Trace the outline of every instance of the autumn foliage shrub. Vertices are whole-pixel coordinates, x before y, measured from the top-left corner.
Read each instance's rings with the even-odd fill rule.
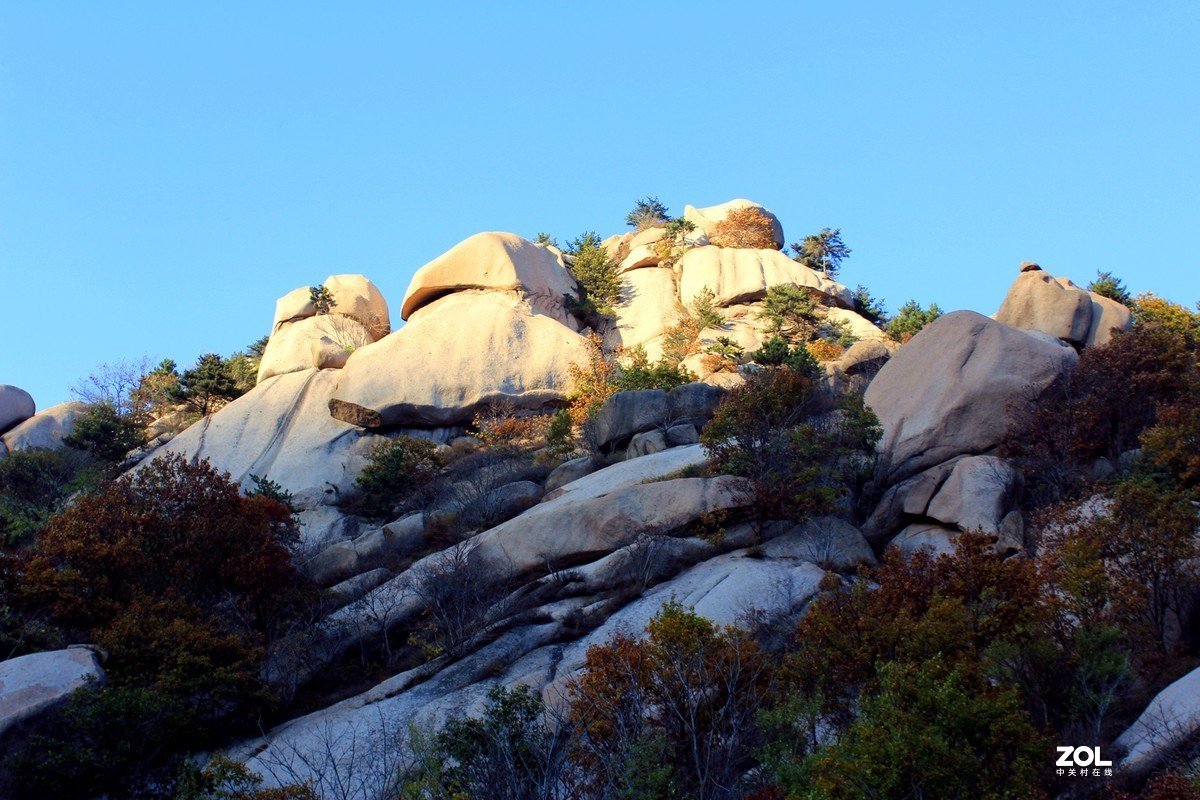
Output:
[[[870,471],[871,453],[881,433],[876,416],[864,406],[857,393],[836,399],[825,392],[810,372],[784,365],[763,368],[724,397],[714,416],[701,434],[701,441],[715,470],[747,478],[752,488],[754,508],[760,519],[827,513],[845,494],[857,495]],[[788,357],[792,361],[806,365],[801,359]]]
[[[56,756],[26,761],[25,782],[34,796],[91,796],[106,791],[118,796],[142,780],[154,783],[173,771],[181,753],[237,732],[248,732],[271,707],[272,692],[261,677],[266,650],[299,610],[308,587],[293,567],[289,545],[295,535],[290,509],[266,496],[243,496],[236,484],[205,461],[191,461],[169,454],[82,497],[49,521],[24,564],[13,593],[23,612],[32,618],[46,618],[61,629],[64,640],[97,642],[108,651],[107,686],[86,692],[64,711],[57,734],[31,742],[33,749]]]
[[[720,247],[741,248],[778,249],[775,241],[771,220],[762,210],[754,207],[747,207],[730,210],[726,217],[715,226],[710,240],[711,244]]]
[[[734,786],[753,761],[755,717],[766,701],[770,666],[765,654],[742,628],[718,626],[676,602],[669,602],[648,622],[645,639],[619,633],[602,645],[593,645],[587,652],[584,674],[569,685],[569,718],[575,732],[570,753],[580,785],[578,797],[723,797],[722,790]]]
[[[1015,459],[1025,473],[1030,501],[1056,501],[1080,491],[1084,469],[1101,456],[1116,464],[1121,454],[1140,446],[1143,434],[1157,424],[1160,411],[1171,408],[1166,420],[1178,423],[1186,421],[1200,388],[1195,352],[1182,334],[1161,326],[1147,325],[1116,335],[1105,346],[1088,348],[1081,353],[1078,366],[1065,380],[1035,401],[1032,411],[1016,407],[1002,454]],[[1164,454],[1170,446],[1159,436],[1153,437]],[[1170,456],[1171,463],[1181,463],[1177,457]]]

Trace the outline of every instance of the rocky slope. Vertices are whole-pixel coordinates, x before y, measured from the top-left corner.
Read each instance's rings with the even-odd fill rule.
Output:
[[[663,259],[661,227],[609,238],[605,245],[620,264],[623,292],[613,322],[598,331],[611,346],[642,346],[655,359],[680,311],[708,289],[725,321],[699,333],[702,347],[726,335],[750,352],[767,340],[760,304],[772,285],[806,286],[824,299],[829,320],[843,322],[860,341],[823,368],[829,384],[866,386],[866,401],[881,421],[879,501],[860,527],[827,517],[796,525],[774,522],[763,545],[749,523],[710,523],[749,505],[750,495],[737,478],[689,476],[706,458],[695,437],[739,372],[713,372],[701,358],[687,362],[703,382],[673,390],[622,393],[609,400],[595,425],[598,445],[627,459],[576,458],[547,474],[489,480],[480,492],[510,517],[450,546],[436,545],[437,513],[414,513],[378,527],[352,515],[355,483],[375,442],[410,434],[448,445],[461,442],[474,415],[500,400],[535,411],[561,407],[571,390],[570,370],[587,359],[587,322],[573,311],[579,289],[562,252],[506,233],[477,233],[417,271],[400,305],[401,328],[392,331],[389,306],[372,283],[362,276],[331,276],[325,283],[336,299],[333,314],[317,314],[305,286],[279,298],[256,388],[178,435],[148,458],[174,453],[206,458],[249,488],[252,475],[269,478],[291,493],[299,511],[307,567],[334,607],[316,636],[274,667],[309,676],[350,649],[410,623],[431,601],[420,587],[456,568],[504,590],[486,597],[489,618],[466,647],[395,675],[362,693],[287,723],[230,751],[276,782],[316,779],[338,759],[365,781],[379,778],[376,745],[413,723],[434,723],[479,707],[491,682],[534,687],[553,703],[588,649],[618,629],[638,631],[664,601],[673,597],[719,623],[732,622],[751,609],[773,614],[799,614],[828,571],[846,571],[873,560],[889,544],[945,550],[960,531],[981,528],[1014,553],[1025,547],[1024,521],[1016,507],[1018,473],[996,454],[1011,406],[1035,399],[1078,362],[1078,348],[1097,345],[1131,324],[1128,310],[1026,264],[994,319],[967,310],[946,314],[899,348],[857,312],[847,288],[771,249],[721,248],[707,243],[728,210],[757,204],[736,201],[684,214],[695,225],[679,258]],[[0,387],[0,426],[7,449],[53,445],[69,428],[73,407],[34,414],[32,399],[12,387]],[[777,246],[785,241],[780,221],[770,216]]]

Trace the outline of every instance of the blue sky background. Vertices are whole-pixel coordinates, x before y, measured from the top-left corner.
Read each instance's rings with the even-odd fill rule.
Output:
[[[909,298],[993,314],[1023,259],[1085,284],[1099,269],[1114,270],[1135,291],[1151,290],[1190,305],[1200,298],[1196,253],[1200,200],[1200,2],[1173,2],[475,3],[406,8],[397,3],[22,3],[0,0],[0,381],[28,389],[43,408],[68,399],[68,386],[106,360],[173,357],[184,366],[205,352],[231,353],[268,332],[276,297],[339,272],[364,272],[383,290],[395,314],[413,271],[473,232],[496,229],[568,239],[586,229],[615,234],[636,198],[655,194],[675,212],[743,196],[765,204],[781,217],[789,242],[826,226],[840,227],[853,253],[843,269],[846,284],[864,283],[893,310]]]

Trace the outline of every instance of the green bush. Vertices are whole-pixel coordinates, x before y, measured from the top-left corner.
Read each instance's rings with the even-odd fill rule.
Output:
[[[368,464],[356,480],[356,485],[362,492],[358,507],[359,514],[369,519],[381,520],[394,518],[400,508],[409,505],[422,505],[442,465],[434,443],[426,439],[402,436],[377,443],[371,451]]]
[[[767,320],[767,332],[782,336],[790,341],[805,341],[812,336],[820,319],[818,311],[820,304],[814,293],[807,288],[791,284],[782,284],[769,287],[767,293],[762,302],[762,309],[759,313],[759,318]]]
[[[317,314],[322,315],[329,314],[334,306],[336,306],[336,302],[330,290],[322,284],[309,287],[310,297],[310,302],[313,304]]]
[[[881,434],[876,416],[862,404],[860,395],[852,394],[838,400],[838,409],[831,412],[832,398],[825,394],[811,373],[782,366],[763,368],[724,397],[714,416],[701,434],[701,441],[715,470],[751,479],[754,507],[760,519],[776,517],[799,518],[811,513],[829,513],[838,499],[850,493],[852,504],[865,481],[873,449]]]
[[[614,305],[619,301],[621,290],[621,281],[616,264],[610,261],[607,249],[600,245],[601,240],[595,232],[590,231],[582,234],[569,244],[567,252],[575,258],[571,266],[571,271],[581,285],[583,292],[582,302],[584,311],[607,316],[614,316]]]
[[[725,321],[725,317],[716,304],[716,296],[712,289],[706,284],[697,294],[692,301],[689,309],[698,329],[702,331],[707,328],[721,326]]]
[[[817,361],[803,343],[790,347],[786,339],[781,336],[776,335],[763,344],[758,350],[752,352],[749,357],[751,361],[765,367],[787,367],[795,372],[809,376],[814,375],[819,366]]]
[[[647,197],[637,201],[634,207],[626,217],[626,224],[639,232],[670,221],[668,210],[656,197]]]
[[[145,444],[145,430],[131,418],[118,414],[114,408],[104,403],[92,407],[76,421],[73,431],[63,439],[63,443],[72,448],[89,453],[102,464],[115,467],[121,463],[130,452]]]
[[[909,300],[887,324],[886,331],[889,337],[898,342],[902,343],[906,342],[918,333],[925,327],[941,316],[942,312],[936,303],[930,305],[928,310],[923,309],[915,300]]]
[[[614,383],[617,391],[648,389],[658,389],[669,390],[678,386],[693,382],[698,378],[689,370],[664,358],[652,365],[643,346],[638,344],[631,352],[626,363],[620,365]]]
[[[858,284],[853,292],[852,296],[855,312],[880,327],[886,326],[889,318],[886,312],[883,301],[873,297],[865,286]]]
[[[1111,272],[1103,271],[1097,271],[1097,278],[1090,283],[1087,288],[1090,291],[1128,306],[1132,305],[1133,298],[1120,279],[1114,276]]]
[[[167,395],[176,402],[188,403],[203,415],[214,412],[226,403],[244,393],[244,389],[240,389],[230,364],[219,355],[210,353],[201,356],[194,368],[187,370],[179,377],[178,386],[170,389]]]
[[[12,452],[0,458],[0,539],[9,544],[26,542],[42,529],[50,518],[64,507],[69,497],[81,489],[95,485],[100,476],[85,454],[68,450],[29,449]]]

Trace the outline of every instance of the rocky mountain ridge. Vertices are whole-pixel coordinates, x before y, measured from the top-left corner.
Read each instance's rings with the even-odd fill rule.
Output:
[[[480,709],[492,684],[529,686],[551,704],[562,701],[565,681],[581,669],[587,649],[619,630],[640,631],[665,600],[675,599],[719,624],[733,623],[751,609],[766,616],[800,614],[827,575],[874,563],[887,546],[948,552],[962,531],[983,531],[999,552],[1022,553],[1031,545],[1018,503],[1021,474],[999,454],[1012,408],[1035,401],[1077,366],[1081,349],[1101,346],[1132,324],[1129,308],[1026,263],[993,319],[968,310],[945,314],[901,346],[857,310],[848,288],[772,249],[713,246],[716,228],[731,210],[755,207],[768,216],[777,247],[785,241],[779,220],[757,204],[742,200],[684,213],[693,226],[678,254],[661,247],[663,227],[611,237],[604,244],[619,266],[623,291],[611,321],[598,325],[577,310],[581,292],[566,253],[507,233],[477,233],[417,271],[400,305],[404,326],[392,331],[389,305],[366,276],[338,275],[324,281],[334,300],[331,313],[321,313],[304,286],[279,298],[255,388],[157,447],[144,463],[173,454],[209,460],[248,489],[253,475],[271,479],[293,497],[307,569],[333,603],[316,636],[275,660],[272,668],[309,677],[351,650],[406,626],[433,603],[427,586],[456,572],[504,590],[476,598],[487,614],[461,648],[400,672],[361,693],[285,723],[228,751],[276,785],[322,779],[340,758],[363,785],[387,779],[383,743],[395,743],[410,722],[429,727]],[[588,333],[596,333],[611,349],[642,347],[652,361],[660,357],[670,329],[694,302],[707,293],[723,320],[698,332],[701,349],[729,339],[747,354],[770,341],[761,303],[776,286],[801,286],[822,300],[824,317],[858,341],[819,366],[829,388],[860,387],[881,425],[876,501],[858,525],[836,516],[758,524],[737,519],[754,501],[742,478],[696,474],[708,457],[696,438],[727,390],[744,382],[754,365],[720,369],[696,352],[683,362],[699,381],[672,389],[622,392],[608,399],[596,418],[595,443],[604,454],[586,454],[534,475],[472,473],[474,501],[503,509],[460,542],[438,542],[439,517],[465,513],[469,503],[422,509],[377,526],[352,513],[357,480],[377,443],[403,435],[430,439],[446,450],[474,447],[468,426],[494,404],[541,413],[566,405],[573,389],[572,370],[588,362]],[[34,414],[32,400],[14,387],[0,387],[0,421],[6,450],[52,446],[69,430],[72,408]],[[1144,762],[1148,746],[1140,739],[1134,752]]]

